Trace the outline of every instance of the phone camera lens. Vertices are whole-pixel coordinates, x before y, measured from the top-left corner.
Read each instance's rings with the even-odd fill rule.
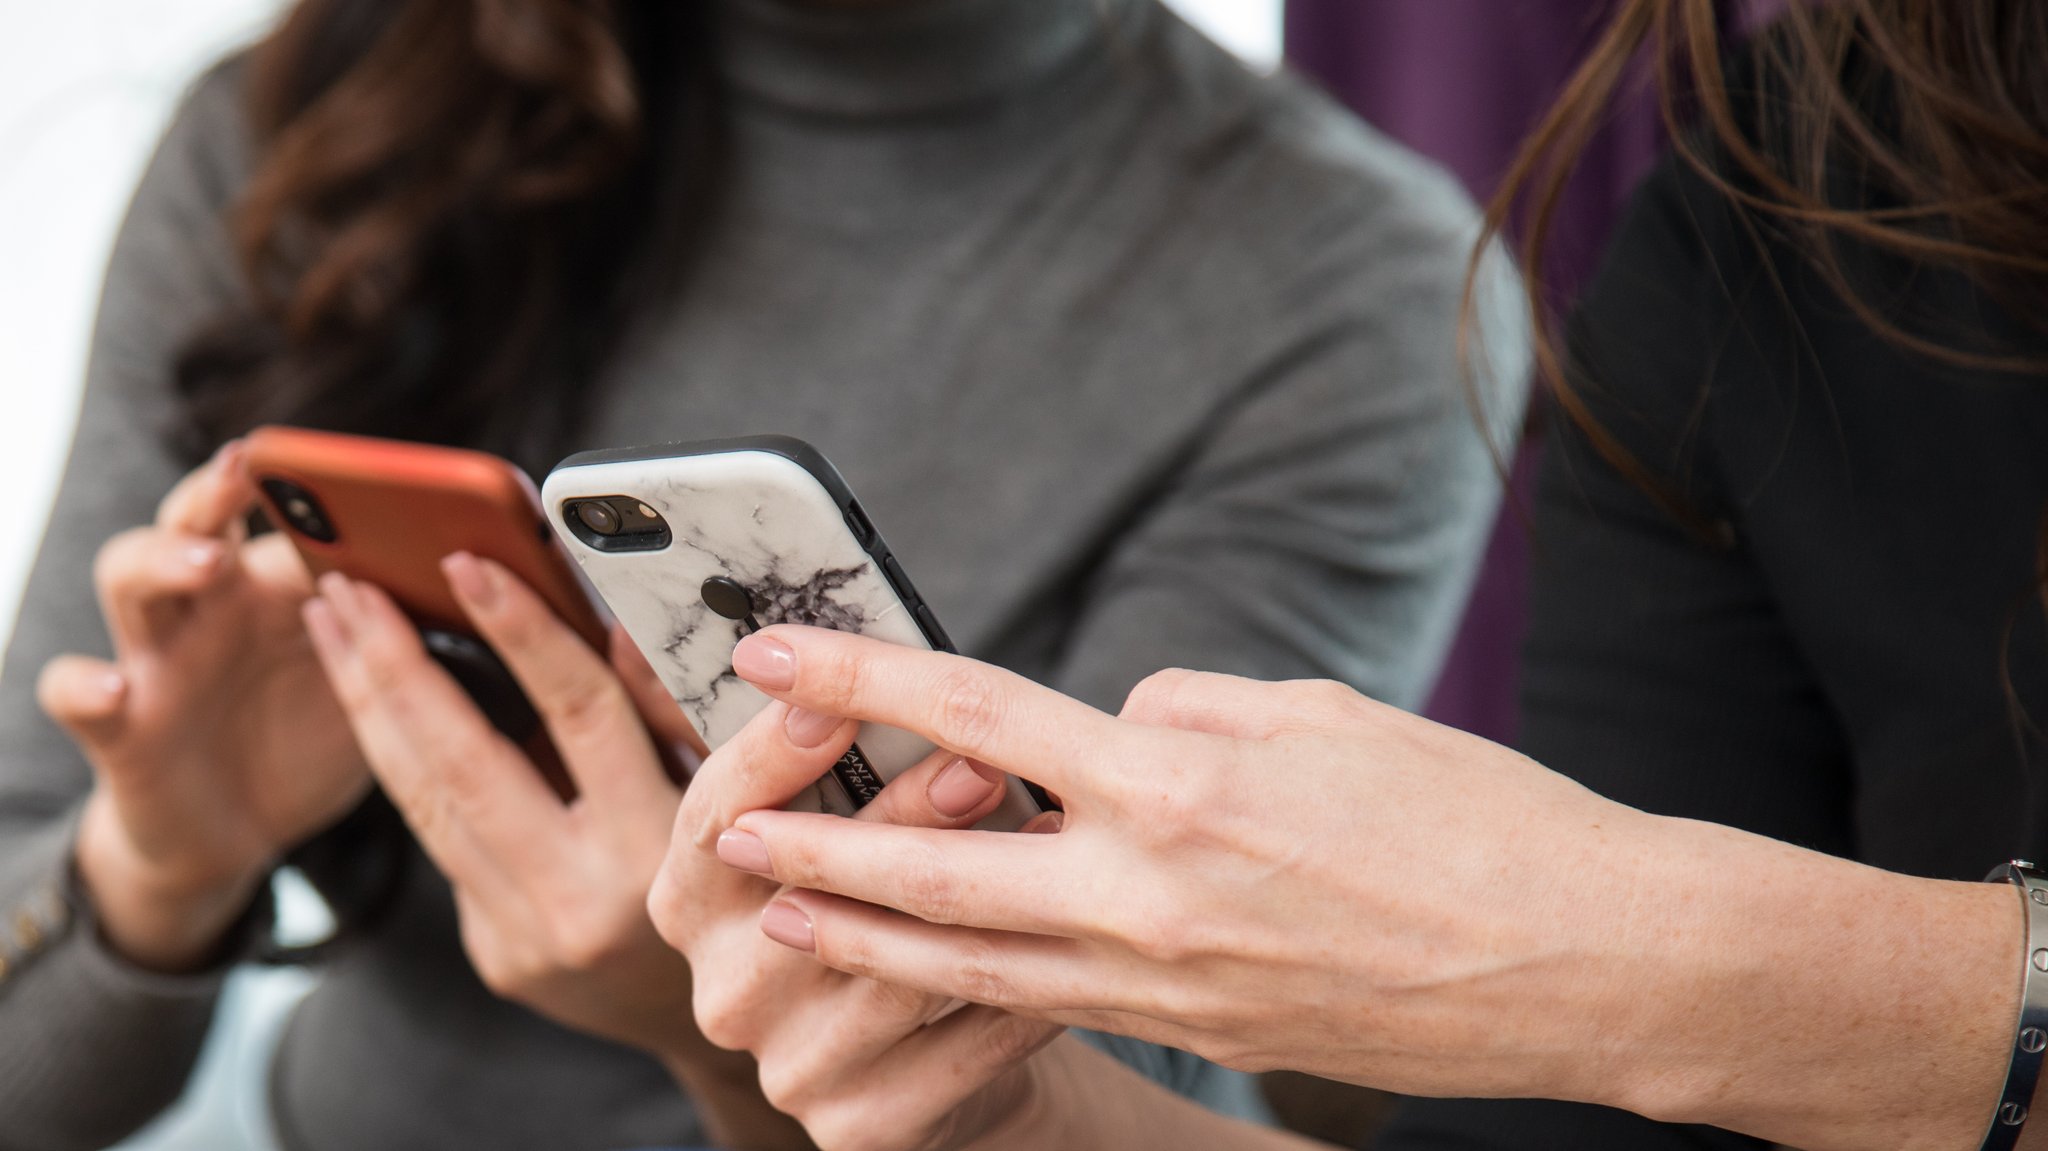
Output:
[[[618,512],[604,501],[591,500],[580,503],[576,506],[575,513],[580,522],[591,531],[604,536],[616,535],[621,529],[621,521]]]
[[[333,543],[337,538],[337,533],[319,502],[309,491],[289,481],[276,478],[261,479],[260,484],[280,513],[287,527],[301,535],[323,543]]]
[[[605,552],[657,551],[670,546],[672,536],[667,522],[653,506],[636,497],[621,493],[601,496],[580,496],[564,500],[560,505],[563,527],[586,547]]]

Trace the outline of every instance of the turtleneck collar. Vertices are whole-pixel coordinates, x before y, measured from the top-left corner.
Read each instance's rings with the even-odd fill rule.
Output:
[[[866,6],[833,7],[801,0],[717,0],[722,18],[720,53],[728,80],[741,96],[812,114],[851,118],[880,118],[931,114],[1004,98],[1057,71],[1103,38],[1124,0],[898,0]]]

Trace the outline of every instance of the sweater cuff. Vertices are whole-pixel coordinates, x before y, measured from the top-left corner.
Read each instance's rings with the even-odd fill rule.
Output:
[[[204,966],[190,972],[164,973],[140,967],[113,949],[100,929],[97,914],[77,868],[75,846],[79,812],[29,834],[29,842],[8,853],[13,882],[0,889],[0,997],[37,967],[51,962],[72,967],[76,977],[106,995],[121,998],[181,1000],[202,999],[216,995],[228,971],[260,953],[270,939],[275,906],[267,884],[224,937],[220,947]]]

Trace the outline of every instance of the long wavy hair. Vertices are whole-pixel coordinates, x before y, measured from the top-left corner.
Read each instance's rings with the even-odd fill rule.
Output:
[[[541,469],[571,444],[610,358],[642,318],[681,290],[719,186],[722,112],[706,5],[685,0],[301,0],[241,64],[255,164],[230,209],[228,224],[245,289],[239,301],[192,336],[173,367],[182,418],[168,433],[192,460],[259,423],[280,422],[484,448]],[[271,962],[304,961],[371,928],[392,906],[413,858],[408,836],[389,802],[376,795],[340,824],[290,856],[333,907],[340,930],[322,947],[267,951]]]
[[[246,294],[185,346],[174,371],[185,414],[179,443],[193,455],[262,422],[285,422],[489,448],[535,467],[551,461],[577,426],[606,360],[643,314],[679,284],[716,185],[719,113],[705,5],[664,0],[301,0],[245,61],[245,107],[255,142],[255,166],[231,209],[230,230]]]
[[[1540,287],[1553,221],[1569,178],[1619,96],[1648,69],[1678,157],[1739,207],[1758,234],[1788,239],[1873,333],[1918,356],[1979,371],[2031,377],[2048,374],[2039,336],[2048,336],[2048,66],[2048,4],[2038,0],[1793,0],[1769,29],[1739,45],[1726,43],[1716,0],[1616,0],[1609,24],[1516,159],[1485,215],[1489,242],[1519,219],[1541,379],[1549,394],[1602,456],[1682,519],[1694,522],[1685,502],[1599,423],[1576,388],[1560,341],[1555,302]],[[1959,272],[2029,331],[2017,341],[1944,325],[1938,317],[1901,318],[1875,297],[1885,287],[1857,274],[1863,252],[1900,257],[1918,267]],[[1855,203],[1843,201],[1843,173],[1862,180]],[[1731,86],[1731,69],[1744,75],[1740,101]]]

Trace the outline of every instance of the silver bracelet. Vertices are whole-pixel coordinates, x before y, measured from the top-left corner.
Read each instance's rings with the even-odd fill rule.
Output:
[[[1987,878],[1987,882],[2009,882],[2019,890],[2026,918],[2026,960],[2023,966],[2021,1006],[2015,1032],[2011,1060],[2000,1101],[1982,1145],[1984,1151],[2010,1151],[2016,1146],[2026,1122],[2042,1068],[2044,1051],[2048,1051],[2048,875],[2022,859],[1997,868]]]

